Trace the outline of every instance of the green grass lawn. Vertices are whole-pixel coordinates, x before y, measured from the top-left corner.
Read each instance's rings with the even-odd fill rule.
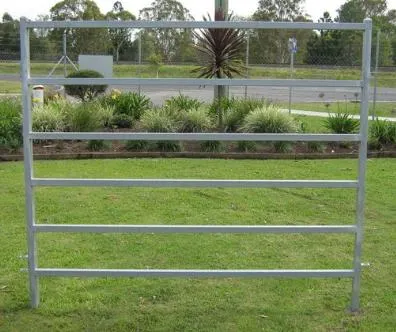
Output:
[[[295,70],[294,77],[298,79],[326,79],[349,80],[358,80],[361,76],[361,72],[359,69],[341,68],[328,69],[312,68],[299,68]],[[132,65],[123,64],[119,65],[114,65],[114,76],[119,77],[156,77],[156,70],[148,65]],[[289,68],[269,67],[260,67],[252,66],[249,71],[250,78],[274,78],[285,79],[290,77]],[[197,66],[189,65],[163,65],[159,71],[159,76],[165,78],[176,78],[197,77],[190,72]],[[396,87],[396,74],[393,72],[381,72],[378,77],[378,86],[383,87]],[[31,71],[33,75],[47,75],[54,67],[55,63],[31,63]],[[0,63],[0,74],[15,74],[19,73],[19,63]],[[63,75],[63,65],[59,65],[54,75]],[[72,65],[67,66],[69,72],[73,70]]]
[[[9,94],[16,93],[20,93],[21,91],[21,86],[20,82],[10,81],[0,80],[0,93]]]
[[[360,114],[360,104],[352,103],[347,103],[343,102],[335,103],[337,102],[330,103],[328,107],[323,103],[319,102],[317,103],[292,103],[292,109],[311,111],[324,112],[328,112],[332,113],[343,112],[343,113],[347,112],[351,114]],[[377,103],[375,110],[375,116],[392,117],[396,117],[396,103]],[[279,103],[279,106],[286,109],[289,107],[288,103]],[[369,114],[372,115],[373,109],[373,103],[370,103],[370,107]]]
[[[363,262],[370,262],[370,267],[364,269],[362,283],[362,314],[352,315],[345,311],[349,303],[351,279],[132,279],[43,278],[40,282],[42,301],[38,310],[28,309],[27,275],[19,271],[27,265],[19,256],[26,253],[22,163],[0,163],[0,218],[1,222],[0,243],[0,331],[298,331],[393,331],[396,324],[396,262],[394,255],[396,211],[395,159],[368,161],[367,208]],[[115,188],[38,188],[37,193],[37,220],[42,223],[229,224],[352,224],[354,219],[355,190],[281,189],[145,189]],[[90,234],[39,234],[39,266],[45,267],[136,268],[297,268],[351,268],[353,235],[229,235]],[[287,161],[255,161],[162,159],[132,160],[101,160],[36,162],[34,174],[38,177],[173,178],[292,179],[356,179],[357,160]]]

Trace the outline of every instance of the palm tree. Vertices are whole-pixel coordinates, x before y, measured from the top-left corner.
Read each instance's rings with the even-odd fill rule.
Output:
[[[245,40],[243,31],[238,29],[230,29],[205,29],[192,33],[197,41],[195,46],[200,55],[200,59],[201,63],[199,67],[191,71],[198,74],[198,78],[233,78],[236,76],[242,76],[245,69],[242,60],[243,49]],[[219,10],[215,12],[215,21],[232,21],[232,15],[226,15],[223,11]],[[226,96],[226,86],[218,86],[216,95],[219,100]],[[222,127],[222,111],[219,106],[218,112],[219,120],[219,126]],[[203,17],[204,21],[211,21],[210,15]]]

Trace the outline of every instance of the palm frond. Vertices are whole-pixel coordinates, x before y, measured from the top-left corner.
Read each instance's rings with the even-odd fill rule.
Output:
[[[191,71],[192,73],[199,74],[198,78],[211,78],[215,77],[220,78],[232,78],[236,76],[243,76],[243,71],[247,68],[243,65],[242,58],[243,48],[245,40],[245,36],[243,31],[239,29],[204,29],[193,33],[197,41],[195,47],[200,56],[201,62],[200,66]],[[215,20],[232,20],[232,15],[225,17],[223,13],[220,11],[215,14]],[[203,17],[204,21],[210,21],[211,19],[209,14],[208,17]]]

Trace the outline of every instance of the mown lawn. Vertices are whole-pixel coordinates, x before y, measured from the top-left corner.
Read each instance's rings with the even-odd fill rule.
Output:
[[[362,313],[353,316],[345,310],[349,304],[351,281],[347,279],[115,279],[44,278],[40,281],[42,300],[39,310],[28,309],[27,276],[19,270],[27,265],[19,256],[26,253],[22,163],[0,163],[0,218],[1,222],[0,243],[0,331],[269,331],[393,331],[396,324],[396,262],[394,258],[396,210],[395,159],[368,161],[367,218],[365,231],[364,262],[370,262],[370,267],[364,269],[362,284]],[[282,189],[242,190],[226,189],[39,188],[37,192],[37,220],[42,223],[231,224],[349,224],[354,222],[354,190]],[[353,235],[208,235],[99,234],[93,235],[69,234],[39,234],[39,266],[44,267],[136,268],[351,268]],[[282,178],[305,179],[356,179],[357,160],[287,161],[260,161],[147,159],[143,160],[101,160],[36,162],[35,172],[38,177],[54,177],[155,178],[188,178],[277,179]]]
[[[301,79],[326,79],[349,80],[358,80],[361,76],[361,69],[339,68],[335,67],[334,69],[306,68],[297,68],[294,73],[294,78]],[[145,77],[149,78],[156,77],[156,69],[149,65],[138,65],[120,64],[113,67],[115,77]],[[288,67],[263,67],[253,66],[249,68],[249,74],[250,78],[276,78],[283,79],[290,78],[290,72]],[[181,78],[196,77],[196,75],[190,72],[197,66],[189,65],[162,65],[159,71],[159,77],[166,78]],[[393,72],[381,72],[378,76],[378,87],[390,87],[392,88],[396,86],[396,74]],[[47,75],[54,67],[55,63],[31,63],[31,71],[33,75]],[[0,63],[0,74],[19,74],[19,63]],[[63,75],[63,65],[59,65],[53,75]],[[72,66],[68,64],[68,72],[74,70]]]
[[[326,107],[326,103],[316,102],[314,103],[292,103],[292,109],[301,110],[323,112],[338,113],[336,112],[355,114],[360,114],[360,104],[355,103],[335,102],[329,103]],[[375,116],[386,117],[396,117],[396,103],[382,103],[380,102],[376,104],[375,111]],[[373,113],[373,104],[371,101],[369,112],[370,118]],[[283,108],[288,109],[289,106],[288,103],[278,103]]]

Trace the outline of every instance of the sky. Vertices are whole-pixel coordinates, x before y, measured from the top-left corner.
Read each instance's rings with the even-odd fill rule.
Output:
[[[53,0],[15,0],[9,1],[5,0],[1,0],[0,5],[0,14],[7,12],[11,14],[14,18],[18,18],[22,16],[26,16],[30,19],[35,19],[40,14],[48,14],[51,7],[59,1]],[[325,1],[315,0],[306,0],[304,7],[307,13],[311,15],[312,19],[316,21],[321,17],[324,11],[329,11],[332,17],[336,16],[336,11],[345,0],[329,0]],[[212,14],[214,10],[214,0],[179,0],[192,14],[196,20],[201,20],[202,16],[208,12]],[[258,0],[229,0],[229,9],[239,16],[249,16],[257,9]],[[151,4],[152,0],[122,0],[124,8],[138,16],[139,10]],[[103,13],[110,11],[115,0],[95,0]],[[396,9],[396,0],[388,0],[388,9]]]

